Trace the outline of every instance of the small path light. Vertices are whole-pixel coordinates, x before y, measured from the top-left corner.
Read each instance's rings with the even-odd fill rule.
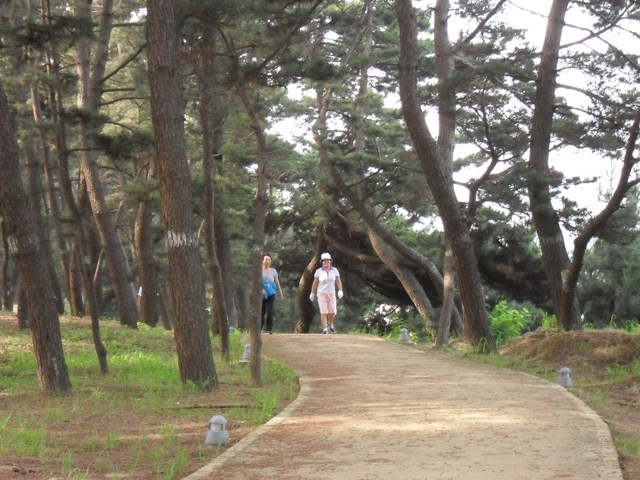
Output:
[[[560,377],[558,383],[562,386],[567,387],[567,388],[572,386],[573,382],[572,382],[570,369],[567,367],[563,367],[559,369],[560,375]]]
[[[251,344],[245,344],[244,347],[243,355],[239,363],[244,364],[249,363],[251,358]]]
[[[401,343],[408,343],[410,342],[408,330],[406,328],[402,328],[400,332],[400,336],[399,341]]]
[[[209,428],[207,432],[205,440],[205,444],[210,445],[225,445],[229,443],[229,435],[226,429],[226,424],[227,422],[224,416],[220,415],[214,415],[210,420],[209,424]]]

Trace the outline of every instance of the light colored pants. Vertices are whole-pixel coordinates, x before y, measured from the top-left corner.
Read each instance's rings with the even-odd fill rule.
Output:
[[[318,293],[317,296],[319,308],[321,314],[337,314],[337,308],[336,295],[333,293]]]

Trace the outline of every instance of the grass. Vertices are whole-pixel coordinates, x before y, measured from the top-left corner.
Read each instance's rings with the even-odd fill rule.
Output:
[[[138,331],[126,328],[113,321],[101,321],[101,333],[108,352],[110,374],[101,376],[88,320],[63,318],[61,324],[64,349],[73,387],[72,397],[51,397],[40,393],[29,331],[19,331],[13,315],[0,316],[0,474],[0,478],[24,478],[10,476],[13,468],[29,473],[29,478],[35,480],[54,478],[77,480],[105,478],[109,475],[121,475],[142,480],[153,479],[173,480],[183,477],[210,461],[226,448],[211,448],[204,444],[209,419],[218,413],[225,416],[232,443],[274,416],[297,395],[298,380],[293,371],[278,362],[264,361],[262,368],[264,387],[253,387],[249,367],[237,362],[242,357],[245,340],[241,331],[232,332],[230,360],[225,360],[216,355],[215,360],[220,387],[213,392],[202,393],[192,385],[183,385],[180,381],[172,332],[140,325]],[[219,340],[213,337],[214,353],[218,350]]]

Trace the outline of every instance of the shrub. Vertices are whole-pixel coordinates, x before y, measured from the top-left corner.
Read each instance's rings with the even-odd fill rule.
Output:
[[[521,335],[530,317],[529,311],[526,307],[514,308],[510,307],[505,300],[500,300],[494,307],[490,314],[489,318],[492,335],[494,336],[497,346],[500,347],[506,344],[510,339],[518,337]]]
[[[541,326],[546,329],[554,329],[558,327],[557,322],[555,315],[552,315],[544,314],[542,319]]]

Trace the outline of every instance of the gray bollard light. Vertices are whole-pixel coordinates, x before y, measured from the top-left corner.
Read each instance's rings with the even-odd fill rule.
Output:
[[[251,344],[245,344],[244,347],[243,355],[239,363],[244,364],[249,363],[251,358]]]
[[[220,415],[214,415],[210,420],[209,424],[209,428],[206,434],[205,444],[210,445],[225,445],[229,443],[229,435],[226,429],[226,424],[227,422],[224,416]]]
[[[561,367],[559,373],[560,371],[560,377],[558,383],[562,386],[567,387],[567,388],[572,386],[573,382],[572,381],[570,369],[567,367]]]
[[[400,334],[399,342],[402,343],[408,343],[410,342],[408,330],[406,328],[402,328]]]

